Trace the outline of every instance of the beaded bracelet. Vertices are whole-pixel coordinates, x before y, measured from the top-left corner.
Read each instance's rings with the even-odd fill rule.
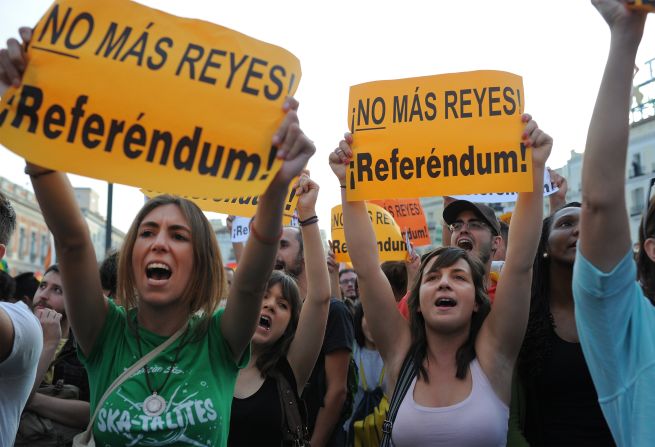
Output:
[[[298,220],[299,225],[302,227],[313,224],[318,222],[319,218],[315,215],[303,220]]]

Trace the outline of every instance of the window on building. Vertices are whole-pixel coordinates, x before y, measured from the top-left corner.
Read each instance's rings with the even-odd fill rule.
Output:
[[[31,234],[30,247],[30,251],[29,255],[30,261],[33,265],[36,262],[37,258],[37,236],[35,231],[32,231]]]
[[[41,235],[40,254],[40,262],[42,266],[44,266],[49,246],[47,235]]]
[[[643,212],[645,203],[644,189],[643,187],[639,187],[632,190],[631,195],[631,200],[630,213],[632,216],[639,215]]]
[[[22,258],[25,256],[26,246],[26,236],[25,234],[26,232],[24,227],[20,227],[19,232],[19,241],[18,254],[18,258]]]

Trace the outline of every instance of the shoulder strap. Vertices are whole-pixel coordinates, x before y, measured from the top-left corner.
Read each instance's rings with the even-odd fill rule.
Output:
[[[298,400],[296,398],[296,393],[292,388],[288,381],[281,372],[275,368],[269,374],[274,378],[276,383],[279,397],[283,413],[282,415],[283,419],[282,424],[283,445],[293,445],[304,446],[303,441],[307,440],[308,436],[307,428],[304,423],[301,414]]]
[[[379,447],[388,447],[392,445],[391,435],[394,421],[400,406],[409,388],[414,377],[414,370],[413,349],[410,349],[402,365],[400,373],[398,377],[386,417],[383,426],[383,438]]]
[[[92,433],[92,429],[94,422],[101,407],[114,390],[141,368],[163,351],[182,335],[185,331],[188,325],[188,322],[164,342],[145,355],[115,379],[102,396],[97,404],[93,415],[90,420],[84,435],[88,436]]]

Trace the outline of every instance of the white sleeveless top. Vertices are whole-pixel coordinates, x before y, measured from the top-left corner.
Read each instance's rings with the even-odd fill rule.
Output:
[[[476,358],[470,364],[472,380],[472,389],[470,395],[462,401],[454,405],[445,407],[424,407],[414,402],[415,377],[400,406],[393,426],[392,439],[396,447],[434,446],[461,447],[505,446],[507,441],[509,407],[498,398]]]

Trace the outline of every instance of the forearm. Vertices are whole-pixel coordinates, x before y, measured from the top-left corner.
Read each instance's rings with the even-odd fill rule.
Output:
[[[341,192],[342,196],[342,205],[344,228],[348,251],[350,258],[357,273],[359,281],[365,281],[371,274],[379,270],[379,259],[377,242],[372,224],[364,201],[347,201],[346,196],[346,190],[342,188]]]
[[[287,191],[287,185],[274,182],[260,198],[255,219],[252,223],[251,235],[245,247],[239,268],[236,270],[233,284],[230,291],[221,327],[222,331],[230,346],[235,359],[239,359],[246,348],[255,330],[266,285],[274,266],[274,261],[278,246],[278,241],[282,226],[282,209]]]
[[[638,46],[638,42],[632,42],[620,36],[613,35],[608,59],[588,132],[582,174],[583,203],[589,207],[595,208],[602,207],[614,210],[621,209],[625,202],[624,191],[625,168],[629,129],[627,115],[630,105],[633,69]]]
[[[329,385],[324,398],[324,406],[319,409],[313,434],[311,440],[312,447],[321,447],[327,445],[333,432],[339,421],[347,395],[347,391],[344,387],[334,388],[330,388]]]
[[[303,241],[303,245],[307,282],[307,299],[314,302],[320,302],[326,305],[329,301],[330,297],[330,278],[325,258],[326,258],[319,230],[318,223],[300,226]],[[315,210],[299,213],[299,219],[304,220],[316,215]]]
[[[234,252],[236,262],[239,263],[241,259],[244,247],[242,242],[233,242],[232,244]]]
[[[71,427],[86,429],[90,419],[90,407],[88,402],[77,400],[62,399],[37,393],[36,393],[30,403],[28,409],[42,416]]]
[[[42,382],[45,375],[51,363],[54,358],[56,350],[58,343],[48,343],[44,345],[37,367],[37,370],[34,383],[32,389],[30,393],[30,400],[32,399],[39,387]]]

